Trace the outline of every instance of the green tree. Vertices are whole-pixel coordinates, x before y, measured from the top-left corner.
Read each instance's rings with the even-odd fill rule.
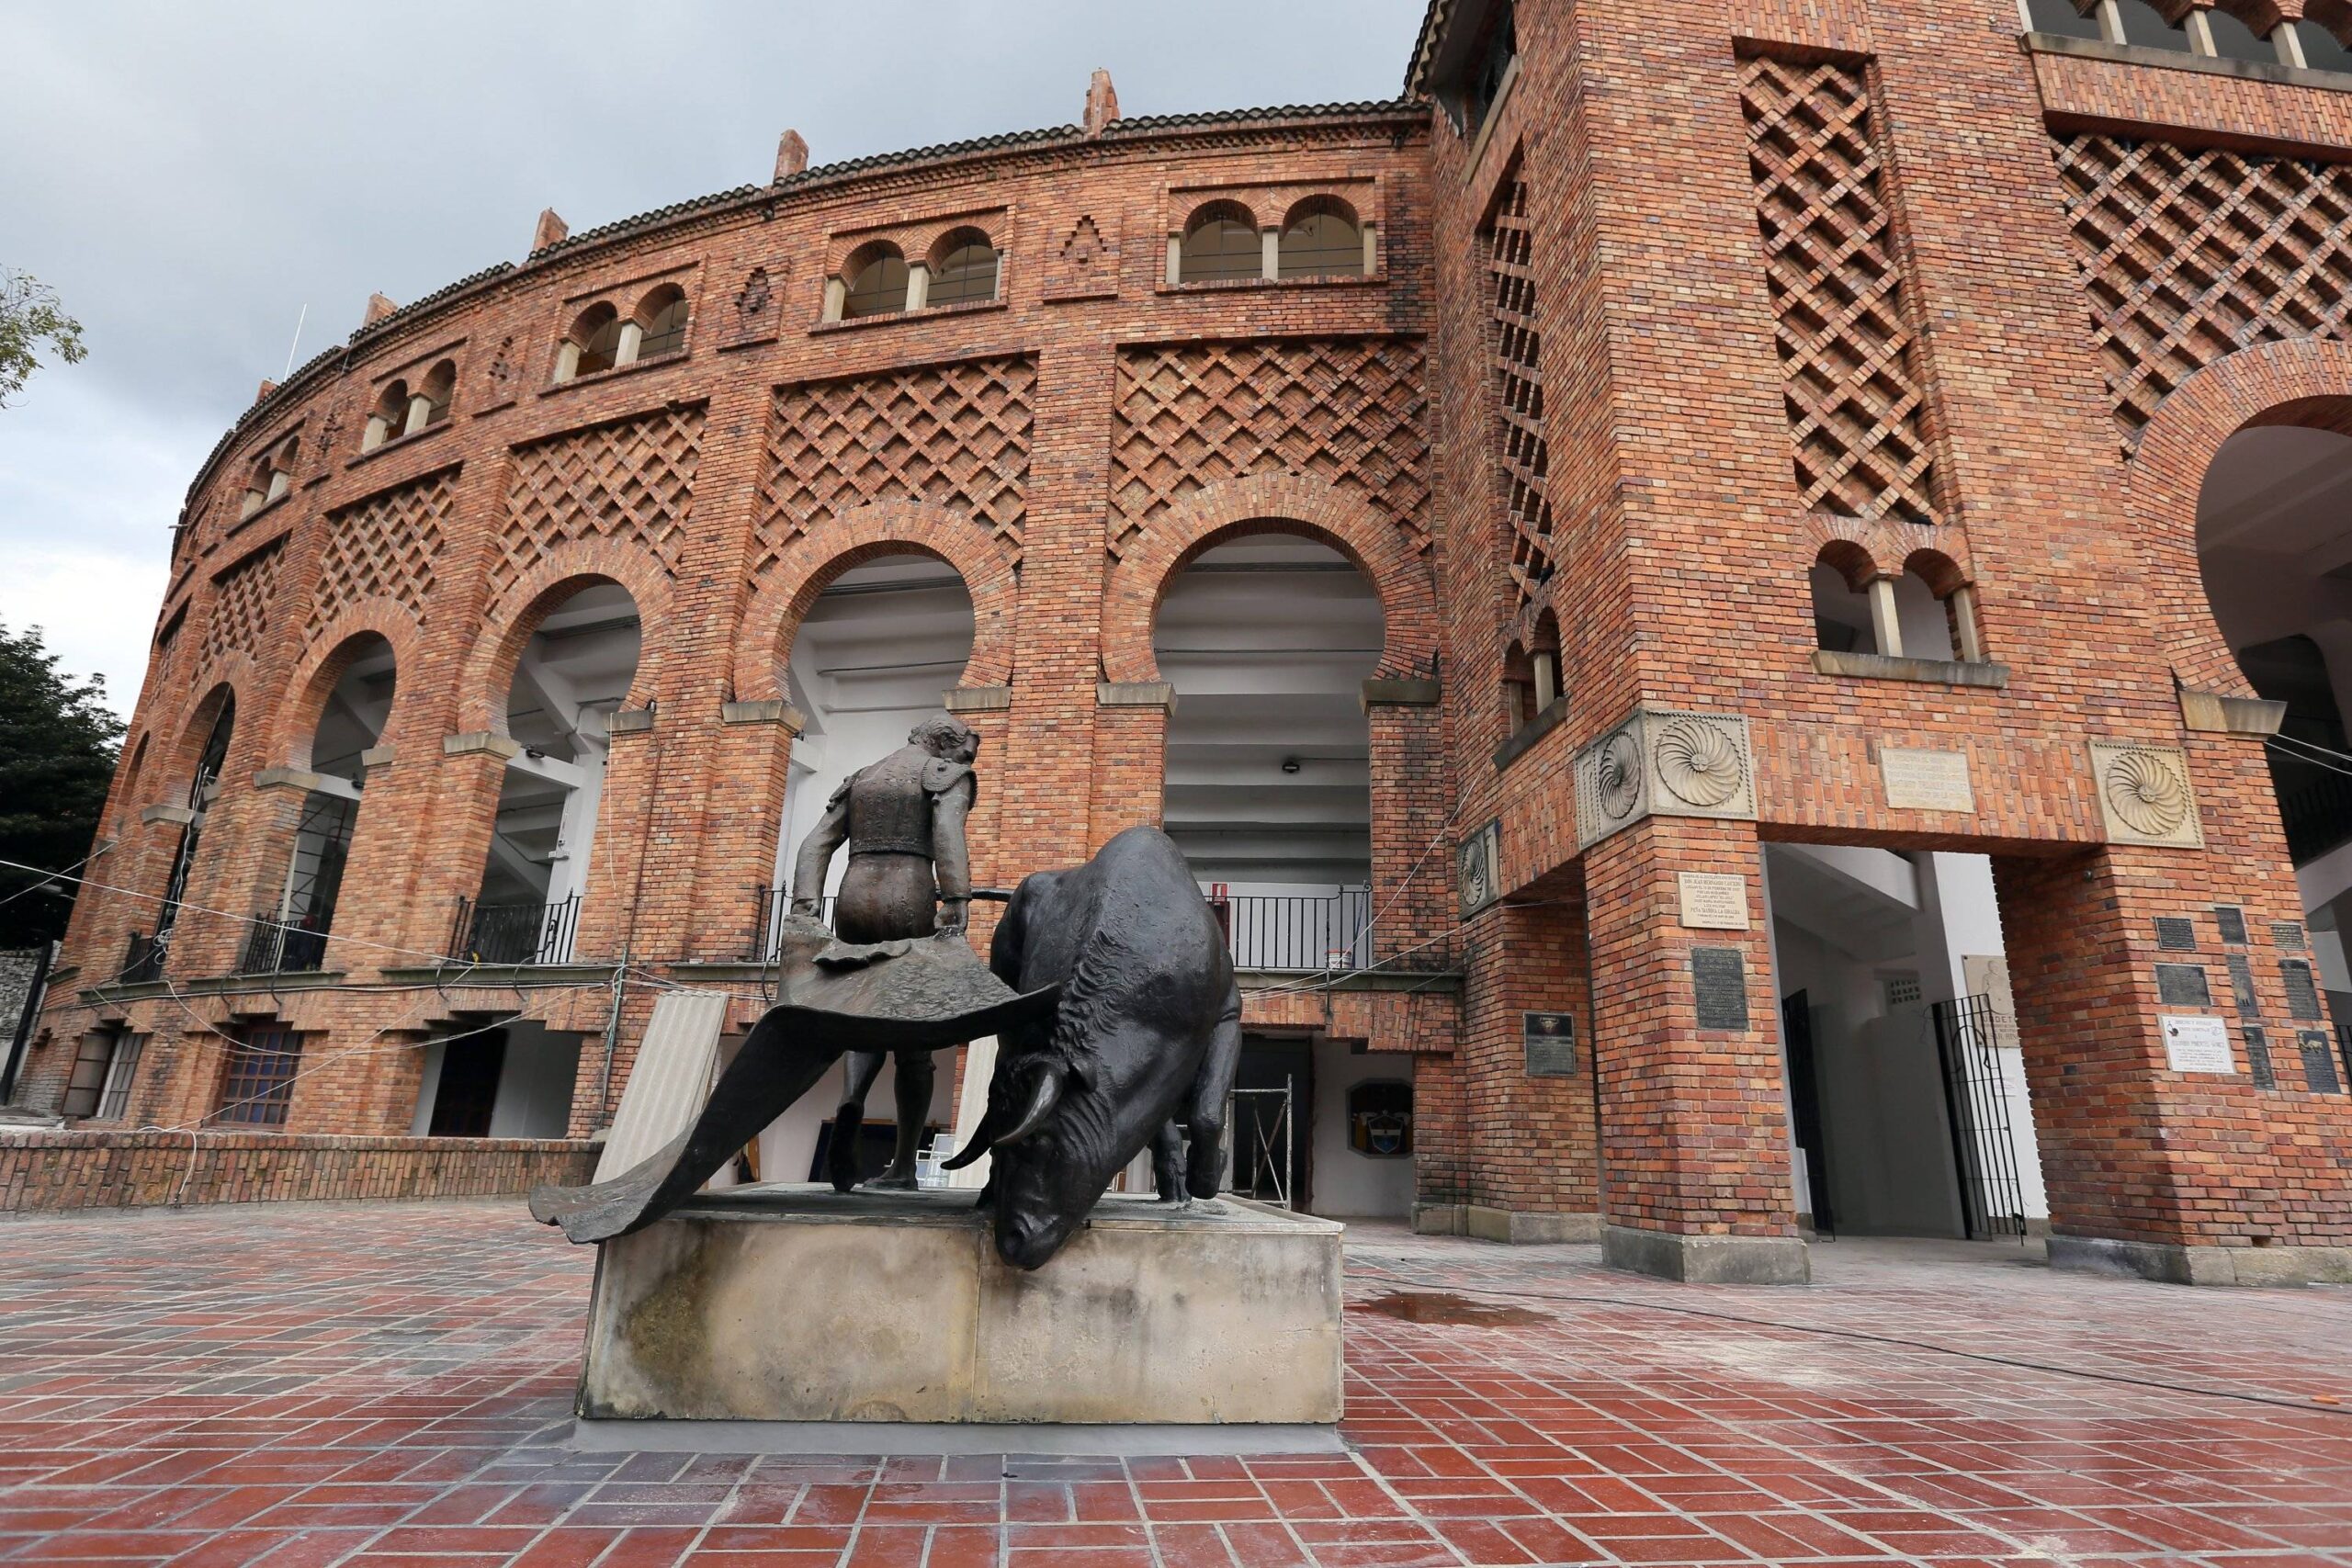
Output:
[[[0,266],[0,408],[5,408],[39,367],[41,345],[45,344],[66,364],[80,363],[86,355],[79,322],[64,312],[54,290],[25,272]]]
[[[0,624],[0,859],[51,869],[70,867],[91,854],[125,727],[106,705],[103,676],[77,684],[58,671],[59,657],[47,650],[38,626],[16,633]],[[37,876],[0,866],[0,950],[27,947],[62,934],[71,908],[69,897],[40,888]]]

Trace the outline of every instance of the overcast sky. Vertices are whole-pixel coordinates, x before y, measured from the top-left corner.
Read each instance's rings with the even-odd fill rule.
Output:
[[[134,702],[165,576],[168,529],[198,466],[265,377],[279,377],[306,303],[297,364],[350,333],[373,290],[402,303],[499,260],[521,261],[538,210],[552,205],[576,231],[671,202],[769,177],[779,131],[798,128],[817,163],[1077,120],[1091,70],[1108,67],[1127,116],[1395,96],[1425,0],[857,0],[853,4],[317,4],[165,5],[60,0],[7,7],[8,89],[0,95],[0,260],[49,282],[86,330],[87,361],[44,367],[0,420],[0,623],[41,625],[72,671],[103,673],[119,709]]]

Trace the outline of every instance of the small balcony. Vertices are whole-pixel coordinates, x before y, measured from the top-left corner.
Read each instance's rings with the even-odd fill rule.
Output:
[[[314,973],[322,969],[328,933],[306,919],[289,922],[275,913],[256,912],[248,922],[248,934],[236,972],[247,975]]]
[[[161,981],[167,954],[166,937],[133,931],[129,937],[124,961],[116,978],[119,984],[146,984]]]
[[[450,933],[448,951],[452,959],[460,964],[507,966],[559,965],[572,963],[581,900],[577,893],[561,900],[546,903],[485,904],[459,897]]]

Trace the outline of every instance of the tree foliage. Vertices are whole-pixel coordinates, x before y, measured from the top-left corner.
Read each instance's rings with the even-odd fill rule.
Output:
[[[52,869],[68,868],[92,852],[125,727],[106,705],[103,676],[78,684],[59,671],[59,658],[47,649],[38,626],[16,633],[0,624],[0,859]],[[24,948],[62,934],[70,908],[69,898],[35,888],[37,877],[0,866],[0,949]]]
[[[38,367],[43,344],[66,364],[80,363],[86,355],[79,322],[64,312],[55,291],[27,273],[0,266],[0,409],[22,389]]]

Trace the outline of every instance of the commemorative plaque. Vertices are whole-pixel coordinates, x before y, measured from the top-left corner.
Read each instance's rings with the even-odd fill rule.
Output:
[[[2212,1017],[2162,1015],[2159,1021],[2165,1037],[2168,1067],[2177,1073],[2235,1074],[2226,1022]]]
[[[2276,1089],[2275,1073],[2268,1052],[2266,1031],[2260,1026],[2250,1025],[2244,1028],[2242,1032],[2247,1056],[2248,1073],[2256,1089],[2267,1090]]]
[[[1680,873],[1679,876],[1679,922],[1687,929],[1745,931],[1750,928],[1746,878],[1738,874]]]
[[[2223,943],[2233,945],[2246,945],[2250,938],[2243,908],[2237,906],[2217,905],[2212,910]]]
[[[2245,953],[2230,953],[2226,959],[2234,1003],[2239,1016],[2245,1020],[2258,1020],[2260,1013],[2249,958]]]
[[[1690,960],[1698,1028],[1712,1031],[1745,1031],[1748,1025],[1743,951],[1736,947],[1700,947],[1692,949]]]
[[[2304,1031],[2298,1033],[2298,1045],[2302,1063],[2307,1089],[2313,1093],[2335,1094],[2343,1090],[2329,1037],[2323,1031]]]
[[[2278,963],[2287,995],[2290,1017],[2299,1021],[2320,1021],[2324,1016],[2316,989],[2310,962],[2301,959],[2284,959]]]
[[[2154,965],[2160,1002],[2172,1006],[2206,1007],[2211,1005],[2207,975],[2202,965],[2161,963]]]
[[[2158,948],[2165,951],[2196,951],[2197,940],[2193,920],[2186,917],[2157,917],[2154,920]]]
[[[1967,756],[1964,752],[1882,746],[1879,750],[1883,786],[1889,807],[1973,814],[1975,809]]]
[[[1568,1013],[1528,1011],[1522,1013],[1524,1068],[1528,1077],[1571,1077],[1577,1070],[1573,1017]]]

